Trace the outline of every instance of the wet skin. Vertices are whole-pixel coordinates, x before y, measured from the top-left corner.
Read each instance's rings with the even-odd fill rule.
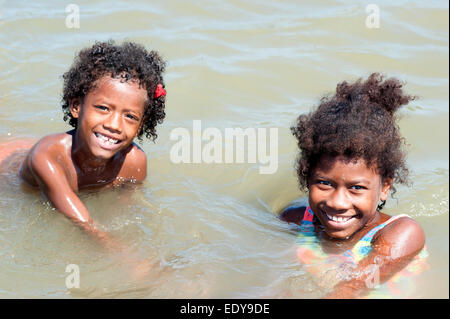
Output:
[[[386,200],[392,187],[392,180],[382,178],[374,167],[367,167],[365,160],[350,161],[343,157],[334,158],[323,156],[313,171],[309,180],[309,204],[315,216],[315,223],[317,235],[321,240],[322,247],[326,253],[338,254],[353,247],[367,232],[392,217],[378,211],[377,207],[381,200]],[[422,249],[425,243],[424,233],[420,225],[411,218],[402,217],[386,226],[375,235],[372,241],[372,252],[359,263],[355,273],[361,272],[369,266],[375,264],[379,267],[380,282],[384,282],[401,269]],[[327,297],[332,298],[351,298],[367,293],[368,289],[366,283],[367,275],[362,275],[352,280],[339,283]],[[287,209],[280,214],[281,219],[290,222],[301,224],[305,208]]]
[[[116,185],[126,182],[141,182],[145,179],[147,162],[145,154],[132,140],[138,135],[143,122],[144,109],[147,98],[147,91],[133,81],[125,82],[106,76],[97,81],[95,87],[85,96],[84,101],[78,100],[71,101],[70,112],[78,121],[77,129],[64,133],[49,135],[41,139],[31,148],[20,169],[20,175],[27,184],[40,188],[56,209],[89,232],[102,239],[108,238],[107,234],[98,230],[91,219],[88,210],[76,194],[81,189],[91,187],[102,187]]]

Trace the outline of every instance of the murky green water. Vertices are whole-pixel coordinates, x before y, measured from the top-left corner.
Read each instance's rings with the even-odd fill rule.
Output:
[[[105,252],[47,204],[38,193],[23,189],[13,171],[0,173],[0,298],[104,297],[131,298],[253,298],[289,295],[295,298],[317,298],[323,294],[295,258],[295,230],[277,219],[276,212],[300,195],[293,167],[297,152],[294,138],[288,130],[298,115],[309,110],[323,94],[333,91],[338,81],[355,79],[377,70],[405,81],[407,92],[421,97],[404,109],[400,124],[402,132],[410,144],[408,162],[412,171],[413,187],[398,186],[397,200],[388,200],[386,212],[392,214],[408,213],[420,222],[427,236],[430,270],[418,278],[417,298],[448,298],[449,253],[448,122],[448,5],[446,1],[377,1],[380,11],[380,29],[370,29],[365,26],[367,1],[356,4],[350,1],[267,1],[165,1],[77,1],[80,11],[80,28],[67,29],[65,5],[57,1],[42,1],[38,4],[22,1],[1,1],[0,7],[0,142],[18,138],[38,138],[47,134],[67,130],[60,108],[61,78],[78,50],[96,40],[133,40],[160,51],[169,62],[166,75],[167,101],[167,118],[159,129],[156,145],[147,141],[142,145],[148,156],[148,177],[144,184],[133,191],[114,190],[81,194],[94,219],[138,254],[163,265],[143,280],[134,281],[129,278],[129,265],[123,263],[120,255]],[[270,175],[259,174],[258,164],[172,164],[168,153],[175,142],[169,139],[170,131],[177,127],[192,128],[194,119],[201,119],[203,127],[216,127],[222,131],[229,127],[279,128],[278,171]],[[79,265],[80,289],[66,289],[66,266],[70,264]]]

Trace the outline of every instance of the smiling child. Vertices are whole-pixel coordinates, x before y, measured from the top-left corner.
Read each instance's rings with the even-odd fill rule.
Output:
[[[338,84],[335,95],[323,98],[317,109],[306,115],[300,115],[292,131],[298,142],[300,153],[297,165],[297,173],[301,188],[308,191],[308,205],[292,205],[281,212],[280,219],[300,225],[297,254],[307,270],[317,278],[320,285],[329,289],[328,298],[352,298],[367,295],[378,285],[388,281],[390,287],[394,287],[400,272],[419,270],[417,260],[423,260],[425,239],[424,232],[418,223],[406,215],[391,216],[381,212],[391,190],[395,191],[394,182],[407,184],[408,170],[405,163],[405,154],[402,148],[404,143],[397,126],[395,112],[414,98],[403,93],[401,83],[395,78],[384,80],[381,75],[374,73],[365,81],[359,80],[351,84],[344,82]]]
[[[142,139],[143,134],[154,141],[157,136],[155,128],[165,117],[165,93],[162,75],[165,69],[165,63],[155,50],[149,52],[142,46],[128,41],[118,46],[112,41],[100,43],[95,43],[92,47],[81,50],[69,71],[64,74],[63,103],[64,118],[74,129],[70,131],[46,136],[39,140],[29,151],[20,168],[20,175],[26,183],[41,190],[57,210],[110,247],[116,244],[106,233],[98,229],[85,206],[76,193],[83,189],[114,186],[129,182],[135,183],[142,182],[146,176],[147,161],[144,152],[133,142],[135,138]]]

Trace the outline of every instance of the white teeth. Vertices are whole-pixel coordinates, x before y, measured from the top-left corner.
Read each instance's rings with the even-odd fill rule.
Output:
[[[112,144],[115,144],[120,140],[109,138],[99,133],[95,133],[97,137],[105,142]]]
[[[338,222],[345,222],[351,219],[353,217],[344,217],[332,216],[327,214],[325,215],[329,218],[328,219]]]

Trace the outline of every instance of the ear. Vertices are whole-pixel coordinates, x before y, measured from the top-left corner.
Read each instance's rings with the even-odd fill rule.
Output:
[[[81,112],[81,100],[78,98],[74,99],[72,99],[69,104],[69,110],[73,118],[79,118],[79,116]]]
[[[391,178],[385,178],[382,182],[381,188],[382,187],[380,196],[380,200],[386,201],[390,192],[392,188],[393,183],[393,179]]]

